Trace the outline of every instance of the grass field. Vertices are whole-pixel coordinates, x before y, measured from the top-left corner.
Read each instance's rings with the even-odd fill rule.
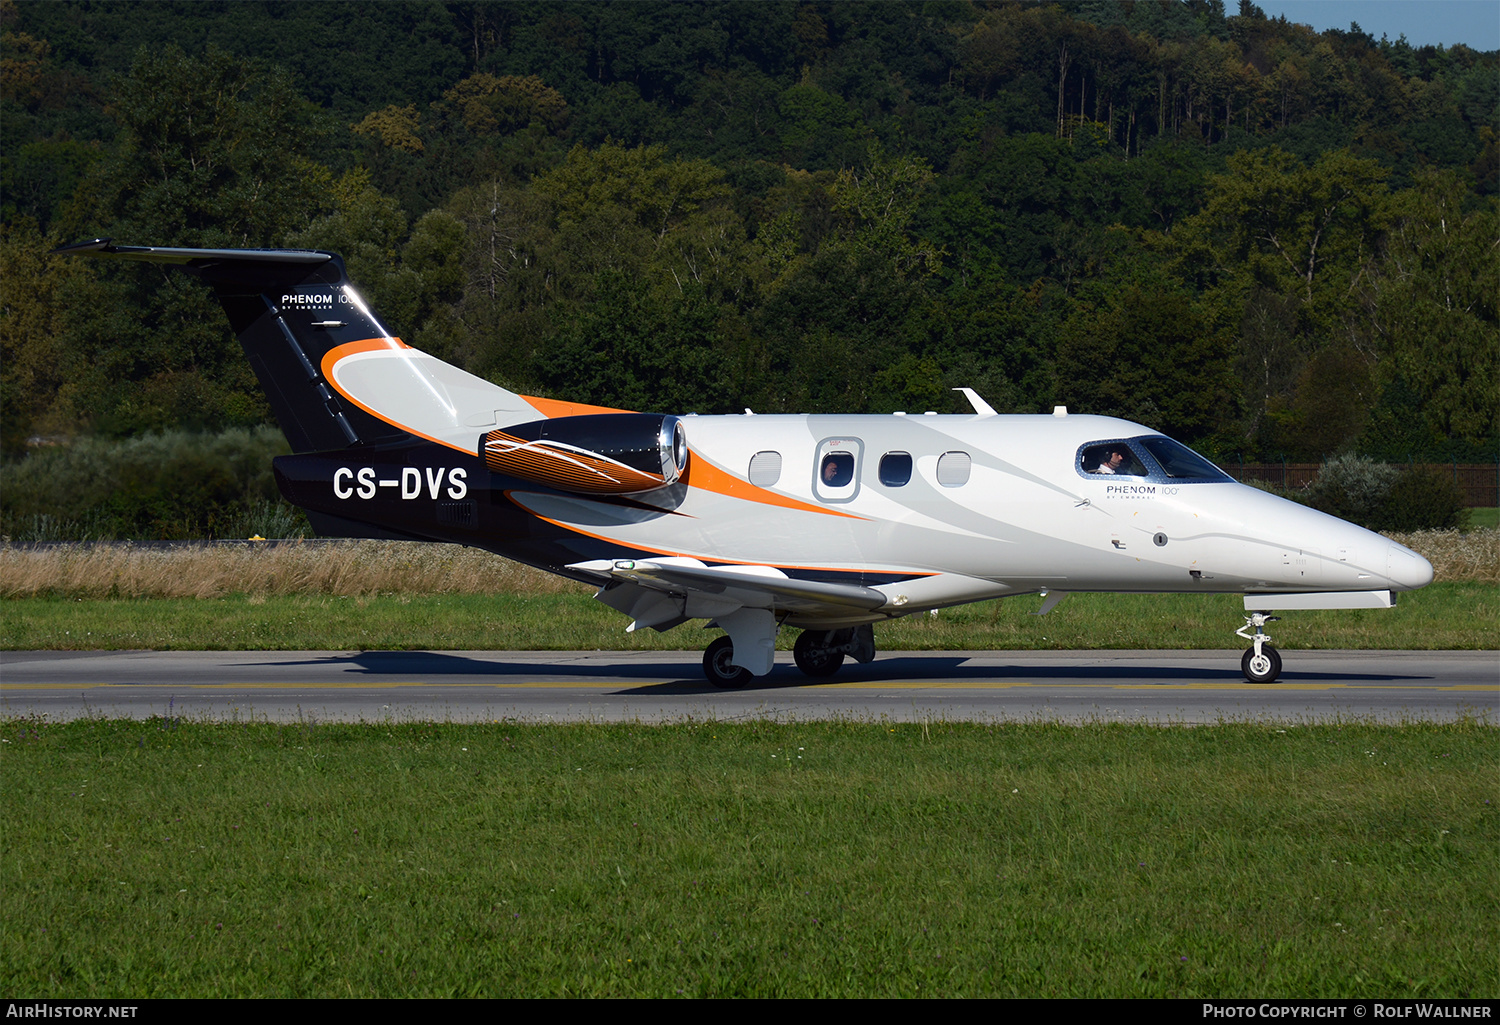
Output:
[[[668,633],[624,633],[625,619],[591,599],[592,589],[468,548],[407,543],[357,542],[339,545],[158,549],[99,546],[40,550],[0,549],[0,648],[6,649],[507,650],[678,649],[703,647],[707,637],[689,625]],[[1239,645],[1232,632],[1244,620],[1239,596],[1076,594],[1044,617],[1033,616],[1042,599],[1032,595],[921,614],[877,626],[877,643],[884,649],[992,650],[1055,648],[1220,648]],[[1284,648],[1469,649],[1494,647],[1500,622],[1500,530],[1429,532],[1399,538],[1434,561],[1438,583],[1402,597],[1396,610],[1291,613],[1272,633]]]
[[[714,635],[688,624],[666,633],[623,631],[628,620],[582,593],[532,595],[233,596],[210,599],[14,599],[0,603],[0,650],[672,650],[702,648]],[[1044,616],[1033,615],[1043,600],[1033,595],[942,610],[937,616],[921,614],[875,626],[881,650],[1210,649],[1240,646],[1232,631],[1244,622],[1240,596],[1076,594]],[[1402,596],[1395,609],[1289,613],[1269,631],[1283,649],[1478,649],[1495,647],[1500,636],[1500,589],[1489,583],[1442,583]],[[778,641],[789,648],[798,631],[786,630]]]
[[[668,726],[372,723],[353,725],[10,719],[0,728],[0,992],[22,997],[257,996],[1021,996],[1494,997],[1500,993],[1500,796],[1493,728],[1480,725],[1247,725],[1199,727],[845,723],[687,723]],[[709,636],[694,628],[632,634],[584,588],[467,549],[367,542],[314,549],[0,551],[0,645],[5,648],[480,649],[695,648]],[[1043,618],[1036,595],[951,609],[876,627],[882,649],[1224,648],[1242,617],[1239,596],[1073,595]],[[1493,531],[1423,537],[1440,579],[1391,610],[1290,614],[1274,633],[1281,648],[1487,648],[1500,636],[1500,546]]]
[[[141,548],[125,544],[69,545],[45,548],[0,547],[0,599],[43,597],[78,599],[105,598],[216,598],[239,594],[257,598],[298,595],[368,596],[385,595],[503,595],[590,594],[594,589],[469,547],[412,542],[356,541]],[[1500,529],[1427,531],[1390,536],[1431,560],[1437,582],[1483,582],[1500,585]]]
[[[149,720],[1,723],[0,990],[12,996],[1023,996],[1490,997],[1500,994],[1500,791],[1493,728],[1462,725],[1229,725],[1195,727],[844,723],[520,726],[516,724],[270,725]]]

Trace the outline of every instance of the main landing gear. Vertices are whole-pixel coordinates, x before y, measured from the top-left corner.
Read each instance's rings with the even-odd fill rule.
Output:
[[[1241,664],[1244,675],[1251,683],[1266,684],[1274,682],[1281,671],[1282,661],[1278,651],[1270,645],[1270,636],[1264,633],[1264,625],[1282,618],[1263,612],[1256,612],[1247,616],[1245,625],[1236,631],[1237,635],[1252,642],[1253,646],[1244,653]],[[1255,631],[1253,635],[1247,632],[1253,627]]]
[[[827,631],[805,630],[798,636],[793,649],[794,660],[801,671],[811,678],[826,678],[836,674],[848,655],[863,663],[871,661],[875,654],[873,630],[869,624],[856,627]],[[727,636],[716,639],[708,646],[703,659],[704,674],[709,683],[720,689],[742,689],[753,679],[752,671],[733,663],[734,651],[732,639]]]
[[[798,637],[793,648],[794,661],[800,670],[809,677],[823,678],[833,676],[843,664],[845,653],[843,648],[829,644],[829,632],[804,630]]]
[[[754,676],[748,669],[732,664],[733,652],[733,645],[730,637],[724,636],[718,638],[709,645],[703,657],[703,669],[709,683],[720,689],[741,689],[749,683]]]

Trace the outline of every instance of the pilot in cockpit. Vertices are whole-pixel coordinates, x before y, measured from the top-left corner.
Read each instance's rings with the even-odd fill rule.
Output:
[[[1116,474],[1121,472],[1121,467],[1125,461],[1124,456],[1118,449],[1110,449],[1104,453],[1099,464],[1091,472],[1102,474]]]
[[[1121,445],[1105,445],[1085,449],[1081,460],[1086,473],[1104,475],[1145,476],[1146,471],[1132,451]]]

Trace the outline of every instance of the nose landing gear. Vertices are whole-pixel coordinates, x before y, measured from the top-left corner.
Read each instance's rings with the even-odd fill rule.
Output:
[[[1246,616],[1246,624],[1236,631],[1236,635],[1252,642],[1253,647],[1244,653],[1241,664],[1244,675],[1251,683],[1266,684],[1274,682],[1281,671],[1282,661],[1278,651],[1269,643],[1271,638],[1263,629],[1266,624],[1281,619],[1264,612],[1256,612]],[[1254,635],[1247,632],[1253,627]]]

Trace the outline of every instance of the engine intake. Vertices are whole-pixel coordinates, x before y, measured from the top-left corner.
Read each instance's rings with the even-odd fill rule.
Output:
[[[671,415],[636,413],[608,413],[546,419],[489,431],[480,438],[479,453],[491,470],[569,492],[602,495],[621,495],[655,490],[675,483],[687,467],[688,449],[681,419]]]

